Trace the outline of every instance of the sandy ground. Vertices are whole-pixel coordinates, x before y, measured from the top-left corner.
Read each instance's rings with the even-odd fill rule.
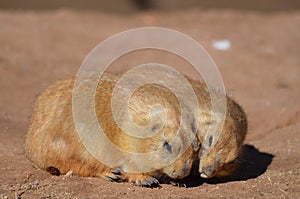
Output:
[[[300,158],[299,153],[300,143],[300,100],[300,12],[283,12],[264,14],[258,12],[218,11],[191,10],[166,13],[150,12],[124,16],[59,10],[48,12],[0,12],[0,170],[0,197],[41,198],[130,198],[134,197],[157,198],[300,198]],[[247,113],[249,122],[249,129],[244,148],[244,158],[248,163],[240,166],[236,176],[223,181],[219,180],[203,181],[197,178],[187,179],[189,187],[185,188],[164,185],[159,189],[137,187],[127,183],[112,183],[96,178],[53,176],[32,166],[25,156],[23,146],[29,118],[35,99],[40,92],[53,82],[76,73],[85,56],[100,42],[115,33],[131,28],[144,26],[161,26],[175,29],[191,36],[205,47],[217,64],[222,75],[228,93],[242,105]],[[167,64],[179,64],[174,57],[150,54],[144,56],[132,55],[115,65],[122,70],[129,66],[151,59],[162,60]],[[210,43],[219,39],[229,39],[233,46],[227,51],[216,51]],[[192,75],[190,68],[182,67],[185,74]]]

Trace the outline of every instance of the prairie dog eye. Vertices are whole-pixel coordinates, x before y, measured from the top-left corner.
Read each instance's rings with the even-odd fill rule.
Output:
[[[172,153],[172,148],[170,144],[166,141],[162,144],[164,145],[162,146],[166,148],[168,152]]]
[[[209,138],[209,147],[211,147],[213,141],[213,137],[212,134]]]

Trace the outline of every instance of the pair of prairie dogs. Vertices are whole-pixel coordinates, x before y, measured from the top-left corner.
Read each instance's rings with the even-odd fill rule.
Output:
[[[210,95],[206,86],[193,80],[188,79],[194,90],[197,98],[199,107],[204,114],[196,118],[195,114],[191,116],[189,127],[184,128],[188,131],[175,134],[180,125],[181,112],[180,105],[174,94],[169,90],[157,84],[147,84],[137,89],[132,95],[128,104],[128,112],[133,122],[144,127],[151,122],[151,107],[158,104],[166,108],[164,125],[160,124],[149,128],[156,132],[153,136],[146,138],[133,137],[122,132],[114,120],[111,108],[111,100],[113,91],[119,76],[105,73],[100,80],[95,92],[95,111],[104,133],[111,142],[122,150],[137,153],[148,153],[155,150],[157,158],[147,158],[141,161],[104,149],[100,150],[99,154],[108,157],[115,163],[113,168],[107,166],[91,155],[84,145],[77,132],[75,127],[72,109],[72,97],[75,77],[59,81],[48,87],[37,99],[31,119],[31,123],[26,137],[25,146],[26,156],[38,167],[46,170],[51,173],[64,174],[70,171],[79,176],[96,176],[112,181],[125,181],[144,186],[158,185],[166,177],[174,179],[181,179],[191,174],[192,167],[199,166],[198,173],[202,178],[220,177],[229,175],[235,167],[247,130],[247,122],[245,114],[241,107],[231,99],[227,97],[227,109],[225,121],[220,138],[209,152],[205,152],[208,146],[204,146],[204,138],[201,133],[205,132],[212,123]],[[159,160],[175,160],[162,168],[158,168]],[[143,172],[136,173],[127,171],[138,171],[142,168]],[[188,147],[184,147],[187,143],[192,143]],[[215,137],[210,137],[209,143]]]

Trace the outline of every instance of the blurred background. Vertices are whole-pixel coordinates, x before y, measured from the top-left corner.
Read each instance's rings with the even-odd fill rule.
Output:
[[[18,9],[24,9],[45,10],[63,8],[69,8],[101,11],[119,13],[130,13],[139,10],[153,9],[158,10],[168,11],[173,10],[193,8],[200,7],[198,8],[217,9],[236,9],[249,10],[266,11],[268,12],[273,11],[296,10],[300,9],[300,0],[253,0],[255,1],[247,0],[183,0],[185,1],[179,0],[84,0],[50,0],[52,1],[44,0],[2,0],[0,3],[0,8],[13,10]]]

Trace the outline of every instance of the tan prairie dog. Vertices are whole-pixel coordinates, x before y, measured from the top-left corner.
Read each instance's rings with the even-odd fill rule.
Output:
[[[199,161],[197,166],[198,168],[198,173],[203,178],[210,178],[215,177],[220,178],[228,176],[234,171],[239,161],[238,159],[241,154],[241,151],[247,131],[247,119],[244,111],[235,101],[228,97],[227,98],[226,118],[219,138],[213,135],[208,137],[209,140],[204,140],[206,135],[200,132],[207,132],[209,125],[216,125],[214,117],[218,117],[218,113],[211,113],[211,100],[209,91],[205,84],[200,84],[196,81],[190,80],[197,96],[199,105],[201,112],[199,119],[198,128],[195,133],[197,134],[201,144],[201,148],[198,155]],[[215,146],[210,146],[214,139],[217,139]]]
[[[193,161],[197,159],[197,155],[200,143],[194,141],[192,146],[189,146],[185,151],[183,145],[188,142],[187,139],[195,137],[190,129],[189,131],[176,134],[180,121],[180,109],[176,96],[167,89],[159,85],[151,84],[146,85],[136,90],[131,97],[129,103],[129,113],[133,121],[139,125],[144,126],[150,123],[149,114],[156,114],[150,111],[152,105],[160,104],[167,109],[165,116],[166,121],[164,124],[158,123],[151,127],[152,131],[157,131],[154,135],[148,138],[138,138],[125,134],[115,122],[113,116],[111,108],[111,99],[112,93],[118,79],[115,75],[104,74],[100,81],[95,93],[95,106],[96,114],[105,134],[110,141],[121,149],[127,151],[135,153],[147,153],[153,151],[159,151],[157,157],[146,159],[143,162],[133,159],[125,161],[129,157],[108,150],[102,149],[100,155],[111,158],[113,162],[116,162],[114,167],[107,166],[90,154],[79,137],[74,124],[72,109],[72,96],[75,78],[71,78],[57,82],[50,86],[37,98],[31,119],[31,123],[26,137],[25,146],[25,151],[28,158],[38,167],[55,174],[65,174],[70,171],[79,176],[94,176],[103,178],[112,181],[125,181],[137,184],[135,185],[148,186],[156,185],[166,176],[175,179],[180,179],[189,175],[192,167]],[[183,153],[176,161],[162,168],[155,167],[159,160],[166,160],[171,159],[182,153]],[[125,172],[126,168],[132,169],[147,168],[145,173]]]
[[[175,135],[179,125],[180,121],[180,107],[176,97],[167,89],[159,85],[150,84],[138,89],[132,96],[129,102],[129,112],[134,122],[140,125],[149,125],[149,110],[152,105],[159,104],[167,108],[166,121],[165,125],[153,125],[152,130],[160,129],[158,133],[153,137],[145,139],[140,139],[129,136],[123,133],[114,121],[110,106],[112,92],[117,80],[116,76],[105,74],[96,90],[95,99],[97,116],[107,137],[116,145],[127,151],[146,153],[153,150],[161,151],[160,158],[165,159],[178,155],[189,138],[193,139],[192,144],[174,163],[155,171],[150,166],[156,163],[151,159],[141,162],[132,161],[131,164],[121,164],[116,167],[111,168],[100,162],[89,153],[81,142],[76,131],[72,115],[72,94],[74,82],[74,78],[63,80],[52,85],[40,95],[36,102],[26,140],[25,147],[26,154],[33,163],[40,168],[65,174],[69,171],[81,176],[95,176],[114,181],[125,181],[132,182],[138,185],[147,186],[158,184],[160,180],[166,176],[175,179],[180,179],[189,175],[193,165],[198,165],[200,176],[206,178],[228,176],[233,170],[247,131],[247,123],[245,114],[238,104],[227,97],[227,110],[225,122],[221,135],[215,146],[211,150],[205,143],[210,143],[214,136],[209,137],[209,142],[205,141],[203,134],[214,121],[210,108],[210,96],[206,86],[195,81],[189,80],[196,94],[200,109],[203,113],[193,113],[190,119],[190,126],[183,134]],[[127,167],[135,168],[146,167],[153,171],[145,173],[127,173],[122,170]],[[111,153],[112,158],[118,159],[127,158]],[[176,135],[176,142],[171,142]]]

